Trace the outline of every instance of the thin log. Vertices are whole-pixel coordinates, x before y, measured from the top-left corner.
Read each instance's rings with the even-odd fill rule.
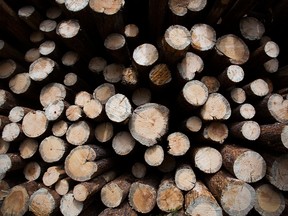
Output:
[[[74,216],[80,215],[80,214],[84,209],[85,207],[83,202],[80,202],[76,200],[75,199],[72,191],[69,192],[61,197],[60,206],[60,212],[65,216],[76,215]]]
[[[97,56],[95,57],[94,57],[90,59],[88,67],[90,71],[96,74],[99,74],[104,71],[104,69],[106,66],[107,65],[107,61],[102,57]]]
[[[17,103],[15,97],[10,92],[3,89],[0,89],[0,111],[9,113],[10,110],[17,105]]]
[[[206,146],[201,146],[203,147],[197,147],[192,149],[192,157],[195,167],[199,169],[201,171],[205,173],[210,174],[218,172],[222,166],[222,156],[220,152],[215,148],[210,147]]]
[[[95,120],[100,120],[102,116],[102,120],[104,117],[104,111],[103,106],[99,100],[95,99],[91,99],[90,101],[84,104],[83,111],[87,118]]]
[[[151,100],[151,93],[150,89],[146,88],[138,88],[134,90],[132,94],[132,102],[137,106],[144,105],[145,103],[149,103]]]
[[[93,98],[99,100],[101,104],[105,105],[109,98],[116,94],[115,88],[113,84],[109,83],[104,83],[98,86],[97,86],[93,92]]]
[[[83,110],[80,106],[76,105],[71,105],[66,109],[65,114],[67,119],[72,122],[77,122],[75,121],[81,120],[84,115],[84,111]],[[68,129],[67,127],[67,129],[66,132]]]
[[[32,162],[27,163],[23,170],[23,172],[24,176],[27,181],[34,181],[38,179],[43,176],[44,171],[42,170],[45,168],[40,165],[44,165],[35,161],[30,161]]]
[[[157,167],[158,170],[163,173],[171,173],[174,169],[175,171],[176,165],[176,161],[175,157],[169,154],[165,153],[164,154],[164,159],[162,163],[158,166]]]
[[[27,137],[34,138],[44,136],[45,132],[49,131],[48,130],[49,123],[47,117],[46,117],[44,112],[39,110],[35,110],[37,111],[31,111],[27,113],[24,117],[22,121],[22,129],[24,133]]]
[[[39,144],[37,140],[32,138],[25,138],[20,144],[19,148],[20,156],[24,159],[32,158],[37,152]]]
[[[163,146],[158,145],[154,145],[149,147],[145,150],[144,157],[145,161],[148,165],[153,166],[158,166],[163,162],[164,158],[164,151],[162,147]]]
[[[157,143],[162,136],[166,134],[168,127],[168,120],[169,112],[168,108],[162,105],[154,103],[147,103],[137,107],[133,112],[129,122],[129,129],[131,134],[137,141],[146,146],[151,146]]]
[[[91,141],[93,140],[93,132],[92,128],[87,122],[83,121],[77,121],[69,126],[67,131],[66,134],[66,139],[70,144],[78,146]]]
[[[2,135],[2,139],[5,141],[9,142],[16,141],[14,142],[21,141],[25,138],[24,133],[23,133],[21,124],[12,122],[13,123],[6,124],[4,128],[3,127]]]
[[[73,149],[65,159],[65,170],[68,176],[77,181],[87,181],[111,168],[113,164],[113,158],[108,158],[109,152],[101,147],[94,145],[82,145],[84,146],[79,146]]]
[[[37,30],[39,26],[39,25],[43,19],[41,15],[36,9],[34,6],[30,5],[22,7],[18,10],[18,15],[28,26],[34,30]]]
[[[138,46],[134,49],[132,57],[134,62],[135,62],[135,68],[137,68],[137,70],[141,71],[149,69],[149,66],[153,65],[158,59],[159,56],[157,48],[153,45],[148,43],[145,43]]]
[[[231,134],[237,138],[243,139],[246,140],[253,141],[258,139],[260,135],[260,128],[259,124],[255,121],[251,120],[246,120],[239,122],[235,122],[230,126],[230,130]]]
[[[167,137],[168,145],[168,153],[174,156],[181,156],[186,154],[190,147],[190,141],[188,137],[188,136],[183,133],[179,132],[172,132],[174,133],[170,133]]]
[[[241,82],[244,78],[245,74],[244,75],[244,71],[242,67],[238,65],[230,65],[217,77],[220,83],[221,83],[221,87],[226,88],[228,88],[232,86],[236,85]]]
[[[8,142],[4,141],[1,137],[0,140],[0,154],[6,154],[8,151],[10,147],[10,142]]]
[[[220,83],[218,79],[216,77],[212,76],[203,76],[200,81],[204,83],[208,89],[208,91],[209,95],[210,93],[214,93],[218,92],[219,89],[221,84]]]
[[[233,88],[232,88],[230,92],[230,97],[233,102],[237,104],[241,104],[245,102],[246,100],[246,94],[244,90],[242,89],[244,88],[240,88],[237,87]]]
[[[134,177],[130,174],[123,174],[113,180],[102,187],[101,192],[101,200],[103,204],[107,207],[114,208],[120,206],[125,200],[128,195],[131,184],[135,181]]]
[[[43,42],[45,37],[43,32],[39,30],[38,30],[36,31],[35,31],[31,33],[29,38],[31,42],[35,45],[39,45]]]
[[[57,137],[63,137],[66,133],[68,129],[68,124],[67,122],[63,120],[58,120],[60,121],[56,121],[52,126],[52,134]]]
[[[229,145],[227,144],[221,149],[221,153],[223,158],[223,164],[226,169],[240,180],[242,180],[248,183],[251,183],[256,182],[260,180],[265,176],[266,172],[266,163],[262,156],[257,152],[247,148],[242,147],[235,145]]]
[[[49,187],[55,184],[58,180],[62,179],[67,176],[65,171],[63,167],[61,166],[51,166],[50,168],[49,166],[45,172],[42,177],[42,181],[45,186]]]
[[[218,216],[222,216],[222,210],[221,208],[214,197],[206,186],[200,181],[196,181],[195,186],[193,189],[188,192],[185,196],[185,214],[190,216],[199,215],[206,214],[204,215],[211,216],[213,215]]]
[[[108,122],[103,122],[98,124],[95,128],[94,134],[96,139],[101,143],[106,143],[111,140],[114,135],[114,127],[112,123],[107,121]]]
[[[228,128],[226,124],[221,122],[215,121],[213,121],[205,126],[203,129],[203,131],[202,135],[205,141],[206,141],[219,144],[223,144],[228,137]]]
[[[17,74],[25,71],[25,68],[18,63],[13,60],[9,58],[10,59],[5,59],[0,61],[0,71],[1,71],[0,75],[0,79],[9,79],[13,76]]]
[[[251,99],[251,100],[259,98],[264,97],[269,93],[269,87],[266,81],[262,79],[257,79],[244,86],[243,87],[243,88],[246,93],[247,99]]]
[[[24,57],[22,52],[17,49],[12,45],[11,45],[5,40],[1,39],[0,42],[0,57],[4,59],[8,59],[9,58],[13,59],[18,62],[20,63],[24,63],[23,61],[23,57]]]
[[[105,81],[109,82],[114,84],[120,82],[122,78],[122,73],[124,69],[125,68],[123,64],[114,63],[107,65],[104,69],[103,74]]]
[[[116,134],[115,135],[112,141],[112,147],[116,154],[124,156],[129,154],[134,149],[136,142],[134,138],[132,136],[128,131],[121,131]]]
[[[129,87],[133,89],[137,84],[139,80],[138,77],[138,73],[134,67],[132,66],[130,67],[126,67],[128,68],[123,69],[122,74],[121,84],[122,84]]]
[[[131,169],[131,173],[132,173],[134,177],[140,179],[145,177],[146,176],[147,168],[145,164],[140,162],[137,162],[133,164]]]
[[[250,16],[245,16],[247,17],[242,17],[239,22],[239,26],[241,34],[244,38],[250,41],[260,40],[265,32],[265,27],[263,23],[258,19],[256,17]]]
[[[84,107],[85,103],[89,102],[93,97],[92,94],[88,93],[90,92],[85,91],[82,91],[78,92],[75,96],[74,104],[77,105],[82,108]]]
[[[175,172],[175,176],[174,176],[176,187],[183,191],[188,191],[192,189],[195,185],[196,181],[196,176],[192,168],[189,164],[182,164],[178,166]]]
[[[243,215],[247,215],[248,213],[253,207],[255,203],[255,191],[252,186],[248,184],[241,180],[231,177],[229,174],[222,170],[221,170],[211,176],[207,177],[206,180],[207,184],[206,184],[210,191],[217,200],[221,206],[224,212],[225,212],[229,215],[233,215],[238,216]]]
[[[184,127],[187,132],[191,133],[195,133],[199,131],[202,127],[202,120],[197,116],[192,116],[188,118],[184,121]]]
[[[69,105],[68,103],[62,100],[56,100],[48,105],[45,109],[45,114],[49,122],[50,121],[55,121],[61,119],[65,116],[65,112],[67,108]]]
[[[25,161],[21,158],[19,154],[13,153],[8,153],[4,154],[1,154],[0,157],[0,161],[2,165],[0,169],[0,179],[4,179],[2,178],[5,177],[6,173],[9,172],[22,169],[25,165]]]
[[[245,103],[238,106],[234,109],[233,109],[231,117],[232,119],[237,121],[242,120],[249,120],[253,118],[255,116],[256,112],[256,111],[253,105],[249,103]]]
[[[55,185],[55,191],[61,196],[65,195],[66,194],[76,185],[76,181],[75,181],[69,177],[68,177],[61,179],[56,182]]]
[[[171,84],[172,78],[171,72],[170,70],[166,64],[156,64],[149,73],[149,79],[152,84],[152,85],[155,89],[159,88],[163,88],[169,84],[170,82]]]
[[[39,49],[40,54],[44,57],[47,57],[52,59],[56,61],[61,58],[62,54],[63,55],[59,48],[59,44],[58,46],[54,41],[50,40],[46,40],[40,44]]]
[[[32,48],[28,50],[27,50],[24,56],[24,58],[27,63],[31,63],[35,61],[39,58],[40,58],[41,54],[40,56],[39,48]]]

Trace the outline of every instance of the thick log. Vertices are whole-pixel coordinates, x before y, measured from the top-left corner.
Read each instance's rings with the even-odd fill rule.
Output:
[[[61,166],[51,166],[50,168],[49,166],[45,172],[42,177],[42,181],[45,186],[49,187],[55,184],[58,180],[62,179],[67,176],[65,171],[63,167]]]
[[[164,36],[161,41],[161,48],[162,54],[165,60],[166,61],[170,63],[174,63],[183,58],[188,50],[189,46],[191,42],[191,37],[188,29],[185,27],[181,25],[171,25],[165,32]]]
[[[10,189],[6,197],[3,202],[2,206],[1,207],[1,211],[3,215],[10,215],[19,216],[23,215],[28,211],[29,205],[29,200],[31,195],[37,190],[39,186],[38,185],[35,181],[29,181],[15,186]]]
[[[184,201],[184,197],[182,191],[176,186],[174,181],[172,177],[170,176],[164,176],[159,185],[157,192],[157,196],[156,200],[158,208],[162,211],[165,212],[170,213],[168,212],[173,212],[182,208],[183,206]]]
[[[190,147],[190,141],[188,136],[183,133],[179,132],[172,132],[174,133],[170,133],[167,137],[168,145],[168,151],[167,151],[170,155],[177,156],[181,156],[186,154]]]
[[[36,215],[50,215],[57,214],[59,211],[60,202],[61,198],[54,190],[43,187],[33,193],[30,198],[29,205],[29,211]],[[45,205],[42,204],[45,203]]]
[[[265,176],[266,172],[266,163],[262,156],[260,154],[253,150],[246,148],[234,145],[230,145],[226,144],[221,150],[221,152],[223,159],[223,164],[226,169],[240,180],[242,180],[248,183],[253,183],[259,181]]]
[[[37,152],[39,144],[37,140],[38,139],[30,138],[26,138],[20,143],[19,150],[20,156],[24,159],[32,158]]]
[[[221,84],[220,83],[218,79],[214,76],[203,76],[200,81],[204,83],[208,89],[208,93],[211,94],[209,93],[214,93],[218,92],[219,89]]]
[[[277,188],[282,191],[288,191],[288,189],[287,184],[288,180],[287,176],[288,170],[286,165],[288,160],[288,154],[284,153],[276,156],[272,154],[262,153],[261,154],[265,160],[267,165],[266,178],[269,182]]]
[[[164,151],[161,145],[156,145],[158,144],[151,146],[146,149],[144,153],[144,158],[146,163],[151,166],[158,166],[163,162],[164,158]]]
[[[109,152],[101,147],[94,145],[82,145],[84,146],[79,146],[73,149],[65,159],[65,170],[67,174],[71,178],[76,181],[87,181],[111,168],[113,164],[113,158],[106,158],[109,156]]]
[[[245,121],[238,122],[234,122],[230,127],[230,131],[233,136],[237,138],[239,138],[245,140],[253,141],[258,139],[260,135],[260,128],[259,124],[255,121],[251,120],[243,120]]]
[[[133,164],[131,169],[131,173],[132,173],[134,177],[140,179],[145,177],[146,175],[147,170],[147,166],[143,163],[139,162],[137,162]]]
[[[196,181],[196,176],[192,168],[189,164],[182,164],[178,166],[175,172],[174,180],[177,187],[178,188],[183,191],[188,191],[192,189],[195,185]]]
[[[162,105],[154,103],[147,103],[137,107],[133,112],[129,122],[129,129],[131,134],[137,141],[146,146],[151,146],[157,143],[159,139],[161,139],[163,135],[165,135],[167,131],[168,127],[169,109]]]
[[[74,186],[73,193],[75,200],[82,202],[86,201],[96,193],[100,191],[107,183],[111,181],[117,177],[117,172],[113,171],[108,171],[99,176],[96,177],[88,181],[82,182]]]
[[[94,134],[97,141],[99,141],[101,143],[106,143],[111,140],[114,135],[114,127],[112,123],[108,121],[107,122],[103,122],[98,124],[95,128]]]
[[[140,180],[138,180],[131,185],[130,188],[128,196],[129,203],[132,208],[136,211],[140,213],[148,213],[152,211],[156,204],[157,196],[157,192],[158,180],[154,178],[150,177],[151,178],[147,177],[147,178]]]
[[[265,32],[265,27],[263,23],[258,19],[256,17],[250,16],[244,16],[246,17],[242,17],[239,22],[239,26],[241,34],[246,40],[251,41],[255,41],[260,40]]]
[[[109,216],[120,215],[133,216],[137,216],[137,214],[130,206],[128,202],[125,202],[123,203],[119,206],[115,208],[107,208],[102,211],[99,215],[100,216]]]
[[[203,214],[209,216],[215,215],[216,216],[222,216],[222,210],[216,200],[206,186],[200,181],[196,181],[195,186],[193,189],[188,192],[185,196],[185,215],[189,215],[192,216],[201,215]]]
[[[195,166],[197,168],[201,171],[205,173],[210,174],[218,172],[222,166],[222,156],[220,152],[215,148],[214,148],[207,146],[200,146],[202,147],[197,147],[192,149],[192,159]]]
[[[261,216],[266,216],[270,215],[277,216],[281,215],[285,208],[285,200],[283,195],[282,192],[270,184],[264,183],[261,184],[255,187],[256,196],[256,200],[254,208]]]
[[[204,138],[200,137],[200,141],[201,139],[206,140],[203,142],[210,142],[218,144],[223,144],[226,139],[228,138],[228,128],[226,124],[221,122],[216,121],[212,121],[212,122],[206,125],[203,129],[202,135],[203,137]]]
[[[111,121],[119,123],[122,122],[124,122],[131,116],[132,112],[132,107],[129,100],[125,95],[119,93],[114,95],[109,98],[105,105],[105,111],[107,116]]]
[[[285,124],[275,122],[277,123],[272,124],[260,125],[260,135],[258,139],[259,143],[264,146],[267,147],[269,148],[267,149],[282,151],[287,151],[288,145],[288,126]]]
[[[66,133],[68,129],[68,124],[67,122],[63,120],[59,120],[59,121],[54,122],[52,126],[52,134],[57,137],[63,137]]]
[[[177,64],[177,69],[179,74],[180,80],[181,80],[185,82],[192,80],[195,77],[196,73],[199,73],[203,71],[204,67],[204,63],[201,57],[191,52],[187,52],[185,56],[182,60],[182,61]]]
[[[119,155],[123,156],[127,155],[132,152],[135,146],[136,142],[136,141],[128,131],[119,131],[113,138],[112,143],[112,147],[116,154]]]
[[[39,150],[42,160],[48,163],[58,162],[59,161],[65,157],[65,155],[67,155],[69,147],[67,142],[64,140],[55,136],[49,136],[42,140],[39,146]]]
[[[62,196],[66,194],[76,185],[76,181],[75,181],[69,177],[68,177],[61,179],[56,182],[55,185],[55,190],[58,194]]]
[[[217,200],[221,206],[224,212],[225,212],[229,215],[238,216],[243,216],[248,214],[248,213],[253,207],[255,203],[255,191],[253,187],[241,180],[232,177],[222,169],[215,174],[206,178],[207,186],[212,194]]]
[[[22,129],[25,135],[30,138],[35,138],[40,137],[45,135],[45,134],[48,130],[49,122],[43,111],[37,110],[36,111],[32,111],[27,113],[24,117],[22,121]]]
[[[93,92],[93,98],[99,100],[101,104],[105,105],[109,98],[116,94],[115,87],[113,84],[109,83],[102,83],[101,85],[97,86]]]
[[[203,120],[226,120],[230,118],[231,114],[231,109],[230,105],[228,101],[224,96],[219,93],[213,93],[209,95],[208,98],[203,106],[202,105],[201,112],[201,116]]]
[[[2,134],[2,139],[5,141],[9,142],[16,141],[14,142],[21,141],[25,138],[24,133],[23,133],[21,124],[12,122],[12,123],[7,123],[3,129]]]
[[[134,177],[130,174],[122,174],[122,175],[113,180],[102,187],[101,192],[101,200],[104,205],[108,207],[113,208],[120,206],[121,203],[123,203],[128,195],[130,188],[131,184],[135,181]]]
[[[87,122],[83,121],[76,121],[76,122],[70,125],[66,133],[66,139],[70,144],[78,146],[82,145],[93,140],[93,132],[92,128]]]

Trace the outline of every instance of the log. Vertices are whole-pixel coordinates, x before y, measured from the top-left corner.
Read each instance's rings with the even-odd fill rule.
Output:
[[[221,84],[220,83],[218,79],[216,77],[212,76],[203,76],[200,81],[204,83],[208,89],[208,91],[209,95],[210,93],[214,93],[218,92],[219,89]]]
[[[11,187],[8,182],[4,180],[0,180],[0,198],[1,206],[3,206],[3,201],[8,194],[10,190],[10,186]],[[3,215],[2,211],[1,212]]]
[[[54,190],[42,187],[33,193],[30,198],[29,205],[29,211],[36,215],[48,215],[57,214],[59,211],[60,202],[61,198]],[[45,205],[42,204],[45,203]]]
[[[29,112],[34,111],[30,108],[21,106],[16,106],[12,108],[9,113],[8,117],[10,121],[16,123],[21,122],[24,116]]]
[[[134,89],[134,88],[137,84],[139,80],[138,77],[138,73],[134,67],[132,66],[130,67],[126,67],[128,68],[123,69],[122,73],[121,84],[126,85],[124,86],[128,86],[128,88]]]
[[[130,188],[128,196],[128,200],[131,207],[136,211],[140,213],[148,213],[152,211],[156,204],[157,194],[157,189],[158,183],[157,179],[149,177],[146,178],[141,180],[138,180],[131,185]]]
[[[15,97],[10,92],[3,89],[0,89],[0,111],[4,112],[9,113],[10,110],[17,105],[17,103]]]
[[[89,89],[89,85],[80,77],[75,73],[70,72],[72,73],[67,73],[64,78],[63,83],[64,85],[73,90],[76,91],[79,89],[81,89],[85,90]]]
[[[128,195],[131,184],[135,181],[134,177],[130,174],[122,174],[102,187],[101,192],[101,200],[103,204],[107,207],[114,208],[120,206],[125,200]]]
[[[152,85],[152,89],[154,87],[155,89],[160,88],[158,89],[163,88],[169,84],[170,82],[171,84],[172,77],[171,72],[166,64],[156,64],[149,73],[149,79]]]
[[[233,123],[230,127],[230,131],[233,136],[240,139],[252,141],[257,140],[260,135],[260,128],[259,124],[255,121],[251,120],[243,120],[245,121],[237,122]]]
[[[1,137],[0,140],[0,154],[6,154],[8,151],[10,147],[10,142],[8,142],[4,141]]]
[[[206,184],[210,191],[217,200],[221,206],[224,212],[225,212],[229,215],[239,215],[237,216],[243,215],[247,215],[248,213],[253,207],[255,203],[255,191],[253,187],[241,180],[231,177],[229,174],[222,170],[221,170],[211,176],[207,177],[206,180],[207,184]]]
[[[169,62],[174,63],[183,58],[188,50],[189,46],[191,42],[189,30],[185,27],[181,25],[171,25],[165,32],[164,36],[161,41],[160,49],[165,60],[165,61]]]
[[[125,95],[118,93],[109,98],[105,105],[105,111],[107,116],[111,121],[119,123],[121,122],[125,122],[131,116],[132,112],[132,107],[129,100]]]
[[[273,154],[261,153],[261,154],[265,160],[267,165],[267,169],[265,178],[274,186],[280,190],[282,191],[286,191],[288,190],[287,183],[288,182],[287,173],[288,171],[286,166],[284,165],[286,164],[288,159],[288,155],[285,153],[276,156]]]
[[[106,66],[107,65],[107,61],[102,57],[97,56],[95,57],[94,57],[90,59],[88,67],[90,71],[96,74],[99,74],[104,71],[104,69]]]
[[[111,64],[110,64],[105,67],[103,72],[104,80],[108,82],[113,84],[118,83],[121,81],[122,77],[122,73],[124,69],[125,68],[123,64],[113,63]]]
[[[50,187],[55,184],[58,180],[62,179],[67,176],[65,171],[63,167],[61,166],[49,166],[46,171],[43,175],[42,177],[42,181],[45,186]]]
[[[175,172],[174,180],[177,187],[178,188],[183,191],[188,191],[192,189],[195,185],[196,181],[196,176],[192,168],[189,164],[182,164],[178,166]]]
[[[30,5],[26,5],[28,6],[21,7],[18,11],[18,15],[30,28],[34,30],[38,30],[39,25],[43,19],[43,17],[41,15],[34,6]]]
[[[41,89],[40,96],[40,102],[43,107],[46,108],[52,103],[63,100],[71,104],[72,100],[73,102],[74,95],[72,91],[64,86],[63,84],[57,82],[53,82],[46,85]]]
[[[108,185],[108,183],[117,177],[117,172],[113,171],[108,171],[99,176],[96,177],[88,181],[82,182],[74,186],[73,193],[75,200],[82,202],[89,199],[91,197],[96,193],[100,191],[104,186]],[[114,196],[109,198],[113,198],[114,200]],[[115,194],[114,194],[115,196],[117,195]]]
[[[39,30],[45,35],[45,37],[51,40],[57,41],[58,43],[59,39],[59,38],[57,34],[56,35],[57,22],[54,20],[48,19],[46,19],[42,21],[39,26]]]
[[[63,120],[59,120],[59,121],[54,122],[52,126],[52,134],[57,137],[63,137],[66,133],[68,129],[68,124],[67,122]]]
[[[2,132],[2,139],[5,141],[9,142],[16,141],[14,142],[21,141],[25,138],[23,137],[25,137],[23,133],[21,124],[12,122],[5,125]]]
[[[65,113],[67,120],[71,121],[72,122],[76,122],[81,120],[84,116],[84,112],[83,110],[80,106],[76,105],[71,105],[66,109]],[[66,133],[68,129],[68,125],[66,131]]]
[[[77,105],[82,108],[84,107],[85,103],[89,102],[93,97],[92,94],[88,93],[90,92],[84,91],[79,91],[75,96],[74,104]]]
[[[61,197],[60,204],[60,212],[65,216],[75,215],[74,216],[80,215],[80,214],[83,210],[85,207],[83,202],[80,202],[76,200],[75,199],[72,191],[69,192]]]
[[[267,147],[272,150],[277,150],[282,152],[287,151],[288,145],[288,126],[285,124],[275,122],[277,123],[262,125],[260,125],[260,135],[258,139],[259,143],[264,146]]]
[[[244,86],[243,85],[243,89],[246,93],[246,95],[247,99],[254,100],[258,98],[265,97],[269,92],[269,88],[267,82],[264,81],[266,80],[261,79],[257,79]]]
[[[132,56],[135,68],[140,71],[147,70],[149,70],[149,66],[153,65],[158,59],[159,56],[157,48],[152,44],[148,43],[144,43],[136,47],[133,52]]]
[[[71,67],[76,66],[77,62],[78,63],[80,59],[79,53],[75,51],[66,51],[68,52],[64,53],[61,59],[62,64],[68,67]]]
[[[39,59],[41,55],[39,51],[39,48],[32,48],[28,50],[27,50],[24,56],[25,61],[28,63],[32,63],[38,59],[38,57]]]
[[[132,173],[134,177],[140,179],[145,177],[146,176],[147,168],[145,164],[140,162],[137,162],[133,164],[131,169],[131,173]]]
[[[104,118],[104,111],[103,106],[99,100],[95,99],[91,99],[89,102],[85,103],[83,107],[83,111],[87,118],[94,120],[100,120]]]
[[[279,94],[275,93],[271,93],[264,97],[260,103],[255,107],[257,111],[256,116],[257,116],[261,119],[271,120],[272,118],[275,121],[282,123],[288,123],[288,113],[287,109],[288,105],[287,99],[285,99]]]
[[[138,25],[137,25],[133,23],[125,25],[124,30],[124,32],[123,32],[126,39],[128,48],[130,53],[132,53],[135,48],[140,44],[140,31]]]
[[[220,152],[215,148],[207,146],[200,146],[202,147],[197,147],[192,149],[192,159],[195,166],[197,168],[201,171],[207,174],[212,174],[218,172],[222,166],[222,156]]]
[[[114,151],[117,155],[125,156],[132,152],[135,146],[136,142],[135,140],[130,133],[131,132],[125,131],[121,131],[116,134],[115,135],[112,140],[112,147]]]
[[[60,162],[62,158],[63,160],[68,153],[68,151],[69,147],[67,142],[64,140],[58,137],[54,136],[49,136],[42,140],[39,146],[39,150],[42,160],[48,163],[59,162]]]
[[[100,142],[101,143],[106,143],[111,140],[114,135],[114,127],[112,123],[110,122],[101,122],[103,123],[99,123],[95,128],[94,134],[96,138],[96,140]]]
[[[188,118],[184,121],[184,128],[188,131],[186,132],[193,133],[199,132],[202,127],[202,120],[197,116],[192,116]]]
[[[29,38],[30,40],[33,44],[34,45],[38,45],[42,43],[40,42],[43,42],[45,37],[43,32],[39,30],[37,30],[31,33]]]
[[[28,211],[29,205],[29,199],[32,194],[37,190],[39,186],[38,185],[35,181],[29,181],[15,186],[10,189],[6,197],[3,202],[3,203],[1,207],[1,211],[3,215],[13,215],[18,216],[23,215]]]
[[[19,154],[15,153],[7,153],[5,154],[1,154],[0,157],[0,161],[2,165],[0,168],[0,179],[2,180],[5,176],[7,172],[9,172],[22,169],[25,165],[25,161],[21,158]]]
[[[112,33],[107,36],[104,41],[104,46],[106,49],[109,55],[114,62],[122,64],[125,64],[129,62],[129,53],[125,38],[122,34],[116,33]]]
[[[157,192],[157,196],[156,200],[158,208],[162,211],[167,213],[174,212],[182,208],[184,202],[184,198],[183,194],[181,190],[177,188],[173,179],[171,176],[164,176],[159,185]]]
[[[76,121],[68,127],[68,129],[66,133],[66,139],[70,144],[78,146],[82,145],[93,140],[93,131],[91,127],[87,122],[83,121]]]
[[[256,113],[256,111],[253,105],[249,103],[244,103],[238,106],[234,109],[233,109],[232,113],[231,118],[232,119],[236,121],[247,120],[253,119]]]
[[[56,61],[61,58],[62,54],[61,50],[59,49],[59,45],[58,45],[52,40],[45,40],[45,41],[41,43],[39,47],[39,51],[41,55],[41,56],[50,58],[51,59]]]
[[[183,133],[179,132],[172,132],[174,133],[170,133],[167,137],[168,145],[168,151],[167,151],[170,155],[177,156],[181,156],[186,154],[190,147],[190,141],[188,137],[188,136]]]
[[[256,201],[255,203],[254,208],[261,216],[276,215],[274,216],[281,215],[285,208],[285,200],[283,195],[282,192],[270,184],[264,183],[261,184],[255,187],[256,197]]]
[[[66,194],[76,185],[76,181],[75,181],[69,177],[68,177],[61,179],[56,182],[55,185],[55,190],[58,194],[62,196]]]
[[[0,71],[1,71],[0,75],[0,79],[9,79],[13,76],[17,74],[25,71],[25,68],[18,63],[11,59],[5,59],[0,61]]]
[[[184,99],[185,105],[186,105],[193,108],[199,107],[205,104],[208,98],[208,89],[205,84],[200,81],[196,80],[192,80],[192,81],[187,82],[182,89],[180,97]]]
[[[203,120],[208,120],[206,121],[213,120],[226,120],[230,118],[231,114],[231,109],[230,105],[228,101],[224,96],[219,93],[211,93],[213,94],[209,94],[208,98],[205,103],[202,107],[201,109],[201,113],[200,113]]]
[[[265,32],[265,27],[263,23],[258,19],[256,17],[250,16],[245,16],[247,17],[242,17],[239,22],[239,27],[241,34],[246,40],[251,41],[255,41],[260,40]]]
[[[109,83],[104,83],[98,86],[97,86],[93,92],[93,98],[99,100],[101,104],[105,105],[109,98],[116,94],[115,88],[113,84]]]
[[[10,123],[10,121],[8,117],[3,115],[0,115],[0,131],[2,132],[5,126]]]
[[[134,105],[138,106],[143,105],[146,103],[149,103],[151,100],[151,93],[150,89],[146,88],[138,88],[134,90],[132,94],[132,99],[131,99]]]
[[[23,172],[24,176],[27,181],[34,181],[38,179],[43,175],[44,171],[42,170],[45,168],[40,166],[44,165],[35,161],[30,161],[32,162],[27,163],[23,170]]]
[[[40,110],[35,110],[37,111],[31,111],[27,113],[24,117],[22,121],[22,129],[25,135],[30,138],[35,138],[40,137],[45,135],[45,134],[48,130],[49,122],[44,112]]]
[[[149,147],[157,143],[162,136],[166,134],[168,128],[168,124],[169,112],[168,108],[162,105],[155,103],[147,103],[137,107],[133,112],[129,122],[129,129],[131,134],[134,138],[136,140],[142,144]]]
[[[26,138],[20,143],[19,150],[20,156],[24,159],[32,158],[37,152],[39,143],[38,142],[36,139],[32,138]]]
[[[151,146],[146,149],[144,154],[144,158],[146,163],[151,166],[158,166],[163,162],[164,158],[164,151],[162,147],[162,146],[156,144],[156,145]]]
[[[128,202],[125,202],[123,203],[119,206],[115,208],[107,208],[102,211],[99,215],[100,216],[109,216],[120,215],[133,216],[137,216],[137,214],[130,206]]]
[[[180,80],[185,81],[183,82],[191,81],[196,75],[196,73],[199,73],[203,71],[204,67],[204,63],[201,57],[191,52],[187,52],[185,56],[186,57],[183,57],[182,61],[177,64],[177,69],[179,74]]]
[[[226,88],[230,88],[228,87],[234,86],[241,82],[244,78],[245,74],[243,69],[241,66],[237,65],[231,65],[227,67],[222,73],[218,75],[218,79],[221,84],[221,87]]]
[[[240,180],[242,180],[248,183],[252,183],[260,181],[265,175],[266,173],[266,163],[262,156],[257,152],[253,150],[235,145],[231,145],[227,144],[221,150],[221,154],[223,158],[223,166],[232,174]]]
[[[72,150],[68,155],[65,160],[65,170],[67,174],[71,178],[76,181],[81,181],[81,182],[89,180],[98,175],[106,171],[111,168],[113,164],[113,158],[108,158],[109,152],[101,147],[96,145],[84,145],[82,146],[78,146]]]
[[[221,208],[214,197],[208,189],[202,182],[198,180],[195,184],[195,187],[191,190],[185,195],[185,215],[195,216],[204,214],[208,216],[213,215],[218,216],[222,216],[222,210]]]
[[[244,90],[242,89],[244,88],[234,87],[236,88],[232,88],[230,91],[230,97],[233,103],[234,102],[235,104],[239,104],[237,105],[244,103],[246,100],[246,94]]]
[[[206,125],[203,129],[202,135],[204,139],[204,142],[210,142],[218,144],[223,144],[228,137],[228,129],[227,125],[221,122],[215,121],[210,122],[212,123],[206,124]],[[201,141],[201,138],[200,139]]]
[[[45,108],[45,115],[50,122],[55,121],[61,119],[65,116],[65,112],[67,108],[69,105],[68,103],[62,100],[56,100],[51,103]]]

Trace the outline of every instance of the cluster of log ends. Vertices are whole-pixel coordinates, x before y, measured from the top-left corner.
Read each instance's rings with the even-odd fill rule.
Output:
[[[0,215],[123,215],[187,215],[196,216],[247,215],[278,216],[287,214],[288,168],[288,125],[287,66],[278,60],[280,49],[277,42],[267,35],[265,19],[257,19],[256,1],[216,1],[212,3],[205,0],[193,1],[166,0],[139,2],[140,7],[131,1],[118,0],[114,1],[96,0],[73,1],[69,0],[39,1],[11,2],[0,0],[0,32],[4,34],[0,41],[0,181]],[[140,18],[146,8],[148,23]],[[233,24],[239,24],[238,30]]]

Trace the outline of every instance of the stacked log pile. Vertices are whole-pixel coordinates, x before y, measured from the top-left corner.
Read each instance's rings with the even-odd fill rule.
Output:
[[[116,0],[86,0],[12,1],[0,0],[0,215],[102,215],[165,215],[218,216],[225,215],[238,216],[247,215],[278,216],[287,214],[288,167],[288,65],[281,56],[282,48],[270,29],[275,29],[273,18],[277,21],[285,12],[278,7],[287,7],[284,1],[274,2],[245,1],[167,0],[150,1]]]

